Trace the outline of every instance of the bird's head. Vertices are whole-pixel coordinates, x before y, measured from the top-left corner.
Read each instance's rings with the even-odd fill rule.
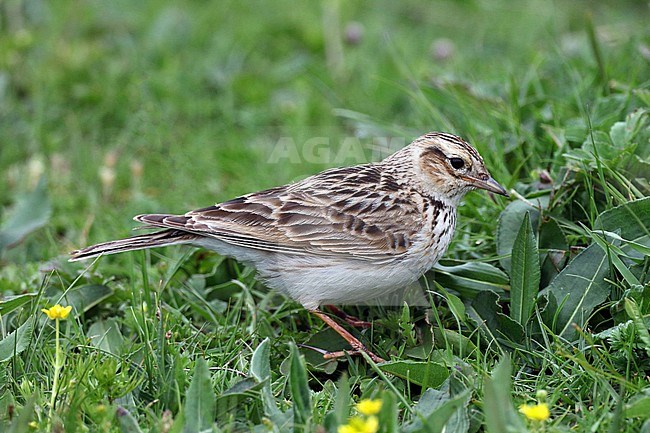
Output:
[[[412,143],[415,169],[421,184],[431,195],[440,195],[457,203],[467,192],[476,189],[483,189],[501,195],[508,196],[504,187],[494,180],[486,168],[482,158],[474,147],[459,137],[445,133],[429,133],[418,138]]]

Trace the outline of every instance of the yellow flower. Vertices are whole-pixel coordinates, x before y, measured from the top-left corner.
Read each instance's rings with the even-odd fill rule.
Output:
[[[376,400],[366,399],[362,399],[356,406],[357,410],[364,415],[376,415],[380,410],[382,406],[382,400],[378,399]]]
[[[376,433],[379,427],[378,419],[374,416],[370,416],[365,419],[358,417],[353,417],[349,419],[347,424],[338,427],[337,433]]]
[[[47,315],[50,320],[60,319],[63,320],[67,318],[72,309],[72,306],[63,307],[58,304],[48,309],[42,309],[41,311]]]
[[[550,416],[550,412],[547,403],[540,403],[542,404],[530,405],[526,404],[519,407],[519,411],[530,420],[543,421],[547,420]]]

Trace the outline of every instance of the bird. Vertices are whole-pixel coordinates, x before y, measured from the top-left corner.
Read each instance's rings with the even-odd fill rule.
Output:
[[[157,231],[89,246],[72,252],[70,262],[133,250],[182,244],[206,248],[256,268],[260,282],[292,298],[331,327],[347,341],[352,350],[325,354],[325,358],[365,352],[374,362],[384,362],[341,325],[322,310],[322,306],[352,304],[395,292],[415,282],[441,258],[451,242],[456,224],[458,206],[467,192],[480,189],[508,197],[506,190],[491,176],[477,150],[465,140],[451,133],[431,132],[417,138],[408,145],[379,162],[329,169],[296,182],[249,194],[180,215],[170,214],[144,214],[135,216],[134,220]]]

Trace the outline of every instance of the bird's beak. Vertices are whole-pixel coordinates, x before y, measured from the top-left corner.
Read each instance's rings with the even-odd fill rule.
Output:
[[[488,177],[488,179],[484,180],[473,178],[471,179],[471,183],[477,188],[486,190],[494,193],[508,197],[509,196],[505,188],[502,186],[491,177]]]

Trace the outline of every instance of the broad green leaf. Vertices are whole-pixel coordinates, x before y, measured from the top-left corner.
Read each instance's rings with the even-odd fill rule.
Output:
[[[502,309],[498,302],[499,298],[497,294],[493,292],[482,292],[472,301],[468,309],[468,314],[490,340],[505,340],[519,344],[524,341],[525,335],[523,327],[508,316],[503,314]]]
[[[0,303],[0,316],[5,315],[21,307],[28,302],[38,294],[36,293],[26,293],[21,295],[5,297]]]
[[[646,109],[637,109],[627,115],[624,122],[617,122],[610,128],[610,132],[609,134],[612,142],[616,147],[621,148],[628,146],[636,140],[639,133],[648,130],[646,123],[650,114],[650,111]]]
[[[253,353],[251,360],[250,373],[258,382],[263,382],[270,379],[271,374],[269,356],[270,358],[270,342],[268,338],[265,338],[258,346]]]
[[[422,361],[403,360],[401,361],[396,361],[383,363],[378,365],[381,370],[407,380],[412,383],[426,387],[434,388],[440,386],[449,375],[449,368],[442,364],[434,362]]]
[[[289,380],[291,392],[293,400],[294,428],[294,432],[304,431],[308,431],[308,425],[312,412],[310,390],[308,385],[306,368],[303,359],[296,346],[292,343],[291,348],[291,358]]]
[[[254,351],[251,360],[250,374],[262,385],[261,390],[261,394],[264,407],[265,415],[269,417],[276,425],[282,425],[285,421],[283,414],[278,408],[271,389],[270,348],[270,340],[266,337]]]
[[[97,321],[91,325],[87,333],[93,346],[103,351],[119,357],[121,354],[125,343],[124,338],[119,329],[119,325],[115,319],[111,318],[110,319]]]
[[[64,298],[67,305],[72,305],[78,314],[85,313],[112,295],[114,291],[110,288],[108,286],[91,284],[76,287],[69,291]],[[59,302],[59,300],[54,297],[53,302]]]
[[[567,258],[569,255],[569,246],[565,236],[557,221],[553,218],[549,218],[544,220],[540,225],[538,243],[538,247],[540,251],[541,270],[540,277],[540,287],[546,287],[557,275],[566,264]]]
[[[587,136],[580,149],[584,152],[581,154],[576,152],[577,155],[582,155],[584,158],[584,162],[589,162],[591,167],[598,168],[598,160],[607,162],[616,165],[618,160],[626,151],[630,151],[632,146],[628,143],[627,148],[617,148],[613,145],[609,136],[605,131],[592,131]]]
[[[459,332],[454,330],[435,327],[433,330],[433,334],[435,341],[435,347],[444,348],[449,345],[455,355],[456,354],[461,357],[469,356],[473,358],[475,357],[477,348],[472,340]]]
[[[500,214],[497,226],[496,241],[497,252],[500,257],[501,255],[500,264],[506,271],[510,272],[511,262],[510,254],[514,245],[516,236],[526,214],[529,213],[531,225],[535,234],[539,226],[540,214],[540,209],[547,208],[549,197],[547,196],[537,198],[528,200],[529,201],[518,200],[511,202]]]
[[[4,362],[21,353],[28,348],[34,331],[35,317],[31,317],[17,329],[9,334],[3,339],[0,342],[0,362]]]
[[[247,398],[253,396],[257,397],[267,382],[258,382],[254,377],[249,377],[239,381],[216,398],[216,407],[217,419],[227,418],[229,414],[237,410],[238,406]]]
[[[450,293],[441,285],[436,281],[434,281],[437,289],[445,298],[450,309],[458,321],[465,322],[466,318],[466,310],[464,305],[460,298]]]
[[[616,232],[623,238],[633,242],[645,236],[650,236],[650,206],[650,197],[645,198],[626,203],[604,212],[599,215],[594,225],[594,230],[600,230]]]
[[[122,407],[118,407],[116,411],[116,416],[118,420],[121,433],[143,433],[139,426],[136,419],[131,415],[129,411]]]
[[[485,417],[486,429],[487,433],[523,432],[527,431],[523,424],[514,407],[511,398],[512,391],[511,382],[511,365],[509,357],[504,357],[502,361],[495,367],[490,378],[486,378],[484,386],[483,409],[483,413]]]
[[[552,300],[544,311],[545,322],[559,335],[570,340],[577,338],[577,331],[571,326],[575,323],[582,328],[595,307],[599,305],[606,300],[610,292],[609,286],[605,279],[609,272],[609,266],[606,254],[598,244],[592,244],[584,250],[569,263],[551,283],[547,288],[540,292],[540,296],[550,296]]]
[[[256,379],[248,377],[237,382],[231,387],[225,391],[218,397],[219,399],[226,396],[249,396],[252,391],[257,391],[261,389],[264,384],[259,382]]]
[[[638,393],[629,403],[625,405],[624,410],[625,417],[629,418],[633,418],[637,417],[642,418],[650,418],[650,395],[646,394]]]
[[[540,223],[539,235],[539,239],[538,241],[540,249],[568,250],[569,248],[565,235],[555,218],[549,218]]]
[[[306,347],[315,347],[325,351],[331,352],[345,349],[349,347],[346,342],[336,331],[329,327],[327,327],[322,330],[313,334],[305,343],[305,348],[300,350],[307,364],[313,369],[323,371],[327,374],[333,374],[336,369],[339,362],[337,359],[324,359],[323,354],[319,351],[308,349]]]
[[[599,243],[601,247],[610,253],[608,258],[630,286],[642,284],[629,267],[630,263],[646,260],[649,255],[650,247],[650,206],[650,196],[624,204],[604,212],[598,217],[594,225],[594,230],[592,234],[594,241]],[[620,247],[615,247],[604,239],[600,238],[598,235],[614,239],[623,243]]]
[[[433,277],[437,283],[447,289],[456,291],[463,297],[469,299],[473,298],[479,293],[485,291],[492,291],[501,295],[506,293],[509,288],[509,279],[507,275],[494,266],[487,263],[479,262],[470,262],[457,265],[448,266],[438,263],[434,268]]]
[[[35,190],[19,198],[18,199],[8,218],[0,225],[0,252],[5,249],[11,247],[19,242],[30,233],[45,225],[49,220],[51,213],[51,206],[47,190],[45,178],[41,178]]]
[[[446,392],[440,391],[433,389],[427,389],[423,394],[413,410],[414,414],[414,420],[403,428],[404,433],[433,433],[452,432],[463,433],[469,431],[469,418],[467,414],[467,406],[469,402],[470,393],[467,391],[455,396],[451,396]]]
[[[529,213],[526,213],[514,243],[512,252],[511,269],[510,317],[518,323],[523,326],[525,325],[532,314],[536,298],[539,291],[540,273],[539,257],[536,245],[536,241],[531,227]]]
[[[446,431],[463,433],[469,431],[469,419],[466,408],[469,403],[470,391],[468,390],[446,401],[433,411],[425,421],[426,432],[438,432],[442,433]]]
[[[187,392],[184,410],[185,425],[183,431],[185,433],[198,433],[206,430],[211,431],[212,426],[215,418],[216,396],[212,387],[210,375],[206,362],[203,358],[199,358],[196,362],[194,373],[190,386]]]
[[[612,94],[610,95],[596,98],[591,108],[590,119],[594,129],[607,125],[611,125],[616,120],[622,117],[626,106],[629,102],[627,96],[622,94]],[[584,24],[588,27],[592,25],[590,21],[588,21]]]

